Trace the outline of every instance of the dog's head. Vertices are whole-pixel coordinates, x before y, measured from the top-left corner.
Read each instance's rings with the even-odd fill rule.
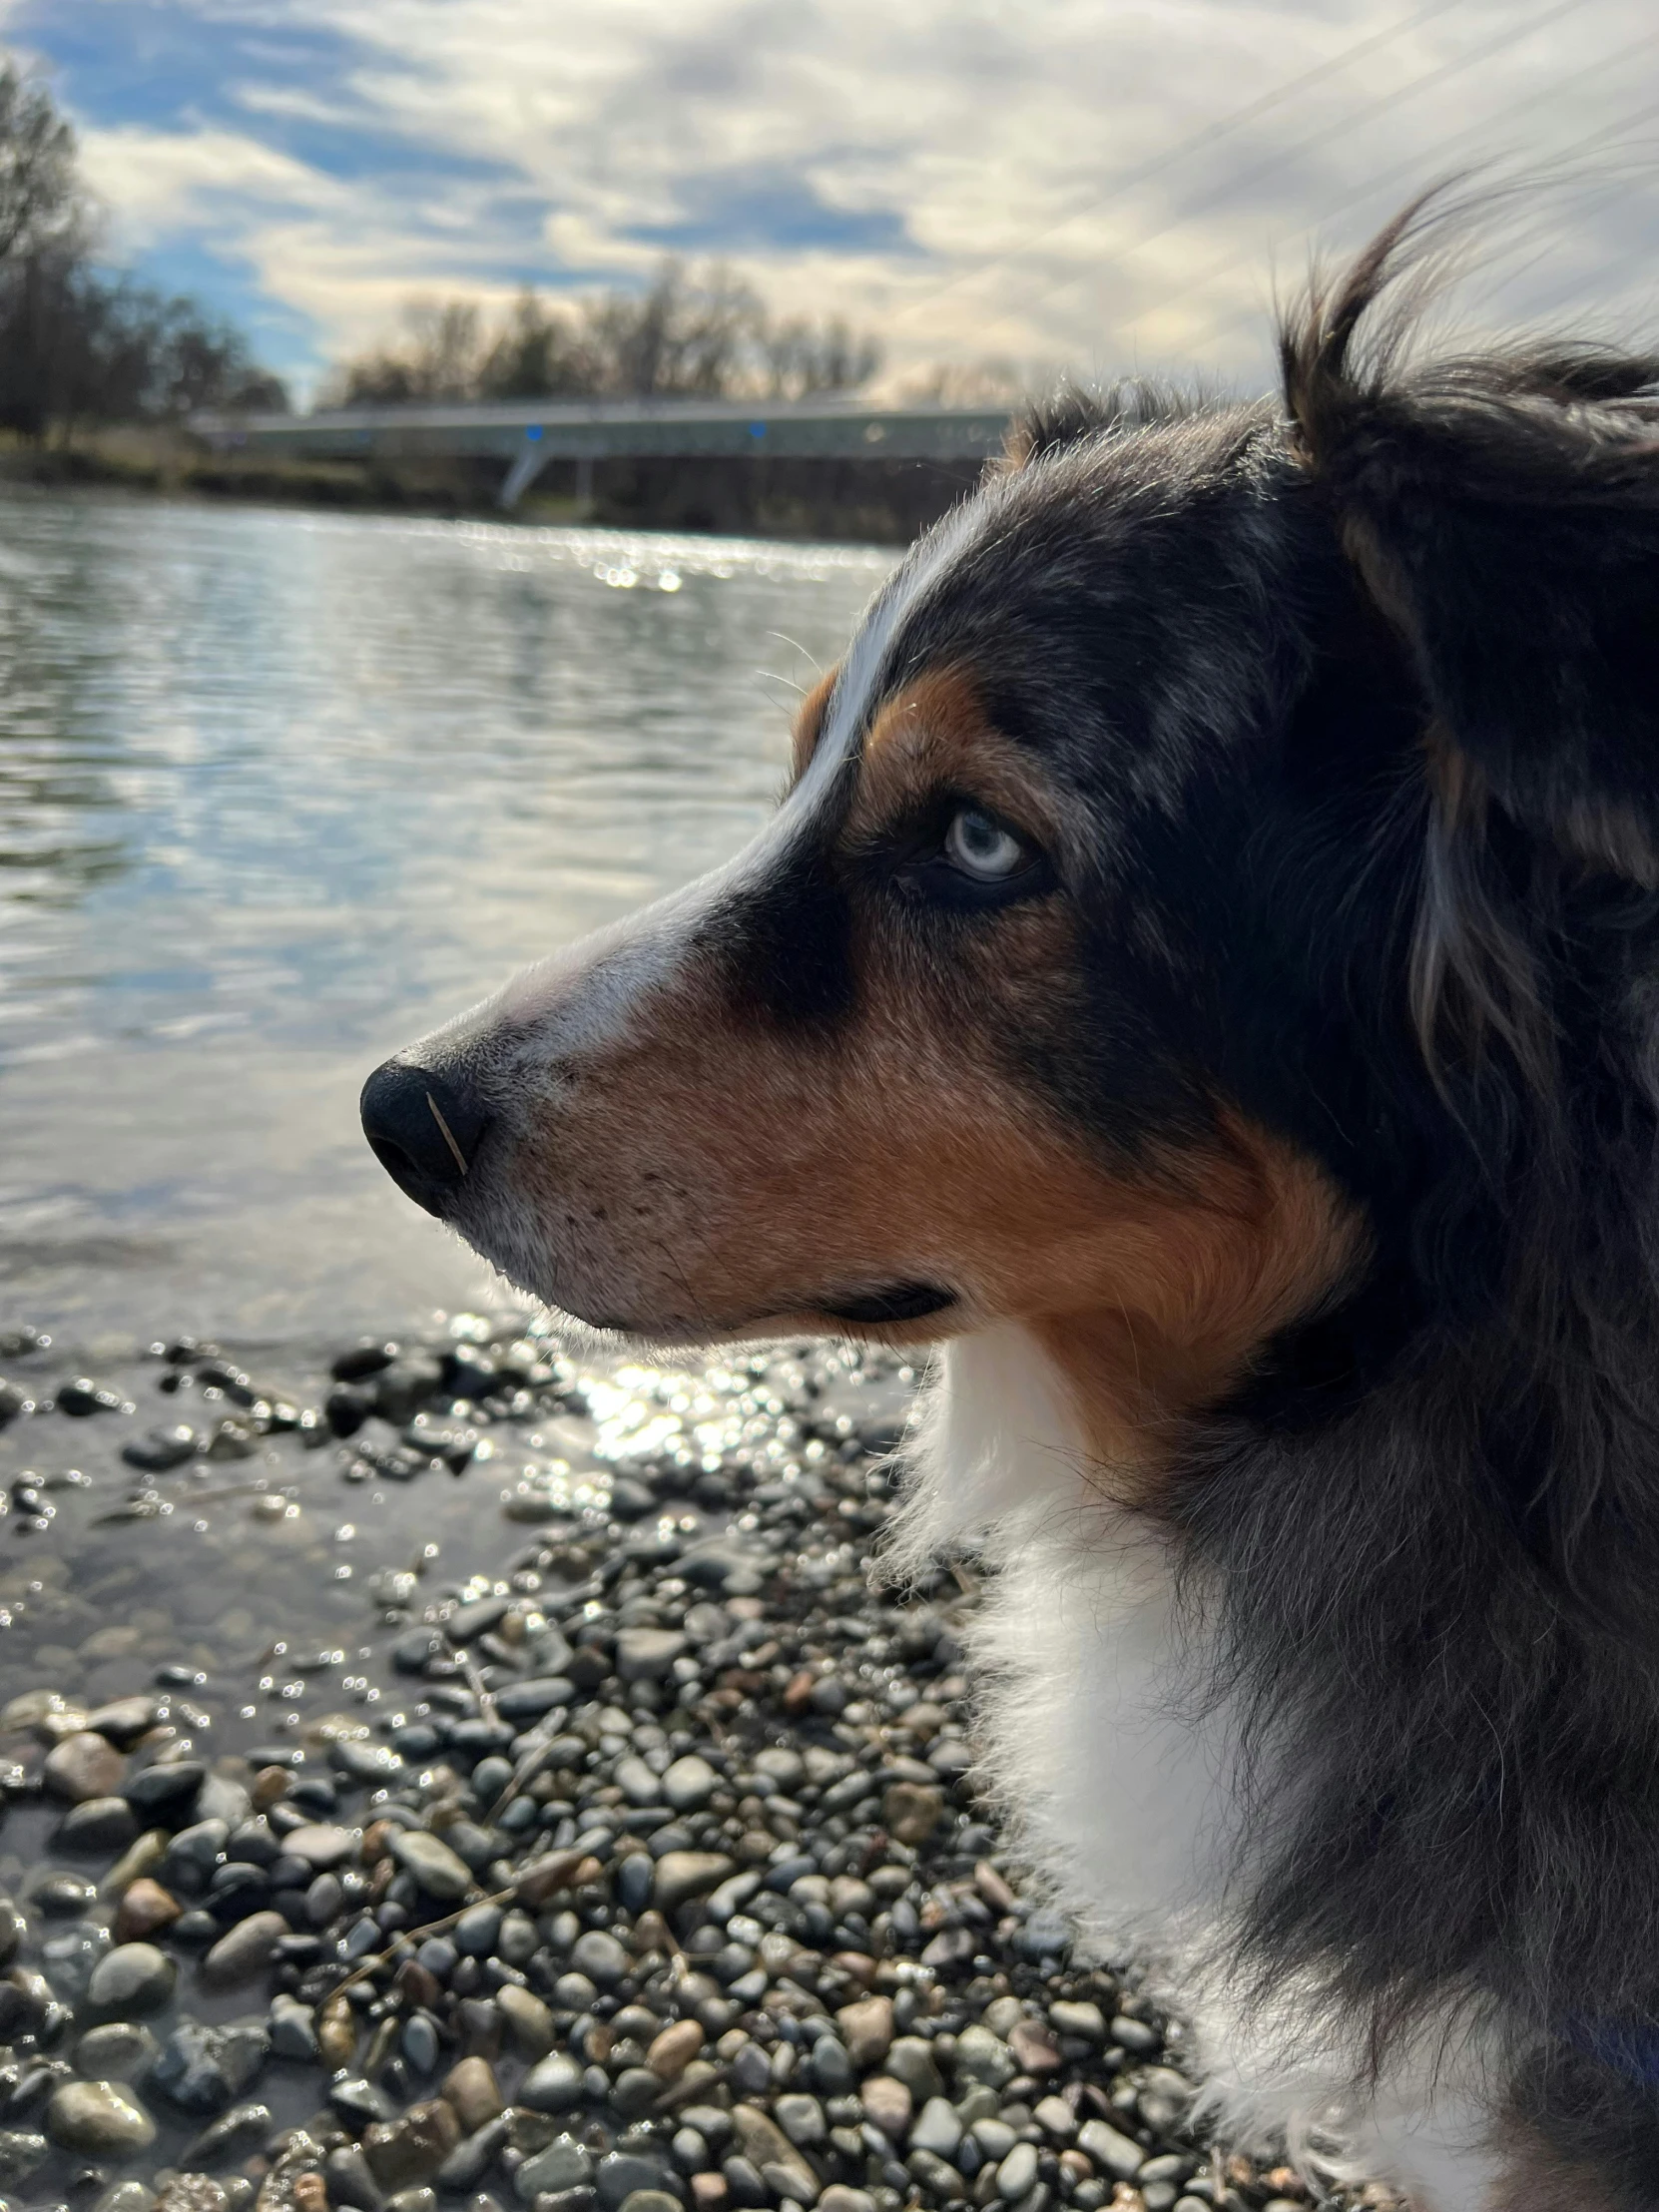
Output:
[[[1013,1320],[1031,1328],[1123,1429],[1112,1448],[1228,1393],[1285,1328],[1330,1305],[1408,1236],[1431,1163],[1463,1141],[1444,1012],[1472,924],[1431,859],[1451,836],[1529,839],[1562,861],[1643,874],[1653,851],[1649,779],[1630,770],[1630,723],[1652,736],[1659,696],[1629,655],[1659,646],[1590,527],[1637,469],[1633,378],[1563,357],[1393,380],[1353,367],[1351,334],[1389,271],[1381,248],[1287,336],[1288,406],[1069,405],[1026,423],[1002,468],[908,554],[798,719],[793,786],[769,829],[725,869],[552,959],[375,1073],[364,1094],[368,1137],[396,1180],[530,1292],[594,1325],[667,1344],[822,1328],[907,1343]],[[1485,991],[1498,1030],[1521,1020],[1511,974]]]

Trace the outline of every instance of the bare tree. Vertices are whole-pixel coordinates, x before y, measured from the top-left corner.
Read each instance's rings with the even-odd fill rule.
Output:
[[[85,245],[89,208],[78,178],[76,141],[71,125],[58,114],[46,87],[24,76],[12,60],[0,65],[0,264],[47,248]]]

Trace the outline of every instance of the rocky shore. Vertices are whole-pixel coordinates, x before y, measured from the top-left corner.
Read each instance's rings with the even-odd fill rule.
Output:
[[[913,1378],[893,1361],[805,1345],[692,1375],[581,1366],[525,1317],[460,1317],[419,1343],[364,1342],[269,1376],[216,1348],[181,1342],[80,1375],[27,1329],[4,1340],[0,1709],[0,2192],[7,2204],[137,2212],[897,2212],[904,2206],[1046,2212],[1289,2212],[1309,2199],[1288,2168],[1219,2155],[1191,2131],[1183,2037],[1120,1965],[1074,1956],[1065,1923],[1022,1889],[974,1795],[960,1625],[973,1585],[965,1571],[903,1596],[871,1594],[864,1574]],[[262,1630],[301,1616],[308,1640]]]

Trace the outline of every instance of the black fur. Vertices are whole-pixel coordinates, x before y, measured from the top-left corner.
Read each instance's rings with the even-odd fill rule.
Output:
[[[1092,934],[1085,1005],[1011,1043],[1023,1070],[1113,1145],[1133,1151],[1233,1103],[1320,1156],[1365,1212],[1372,1251],[1340,1306],[1286,1337],[1186,1449],[1169,1502],[1198,1606],[1220,1589],[1224,1685],[1249,1708],[1253,1840],[1267,1855],[1245,1931],[1264,1993],[1294,1968],[1322,1986],[1382,2067],[1405,2034],[1459,2006],[1510,2052],[1515,2096],[1568,2162],[1631,2207],[1659,2205],[1659,2090],[1572,2022],[1659,2034],[1659,362],[1557,346],[1411,367],[1387,307],[1423,231],[1415,210],[1284,328],[1287,409],[1061,403],[1025,426],[985,518],[893,645],[890,686],[931,664],[970,668],[995,727],[1032,749],[1081,828],[1066,883]]]

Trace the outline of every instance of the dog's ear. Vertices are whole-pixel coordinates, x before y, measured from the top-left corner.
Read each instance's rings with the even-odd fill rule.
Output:
[[[1659,872],[1659,360],[1563,347],[1458,360],[1421,370],[1398,365],[1411,310],[1398,299],[1419,268],[1425,205],[1418,202],[1385,231],[1334,286],[1319,287],[1281,329],[1285,395],[1298,452],[1331,505],[1344,542],[1371,595],[1409,645],[1433,719],[1435,747],[1450,749],[1454,777],[1478,788],[1530,829],[1586,862],[1654,886]]]

